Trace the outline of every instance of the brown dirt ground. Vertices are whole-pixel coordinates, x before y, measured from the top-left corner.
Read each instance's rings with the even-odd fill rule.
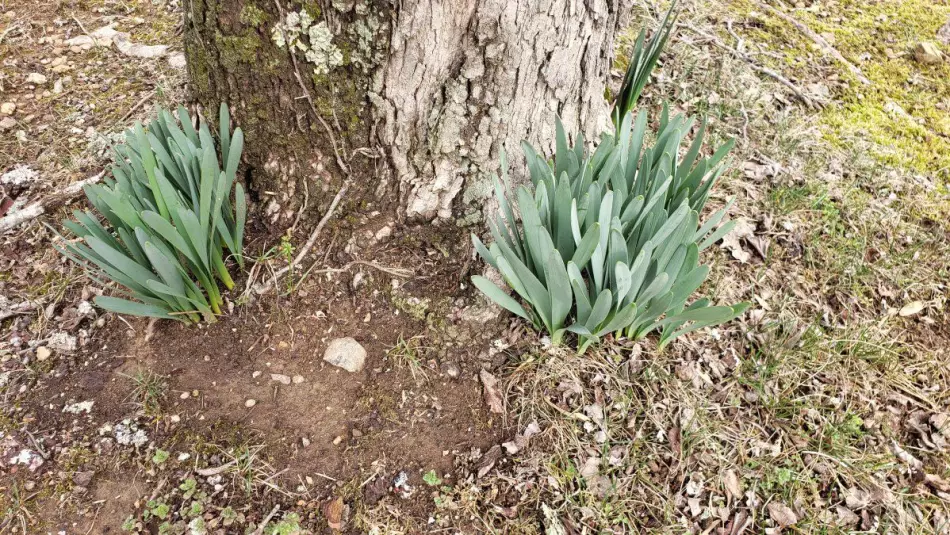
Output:
[[[477,373],[483,363],[479,358],[501,326],[479,325],[479,334],[446,339],[444,326],[431,326],[394,306],[386,291],[393,286],[389,277],[366,272],[369,283],[353,291],[349,274],[304,282],[295,298],[264,299],[235,311],[209,327],[160,322],[149,341],[145,341],[148,320],[120,321],[113,317],[93,342],[34,387],[22,407],[33,429],[68,430],[75,436],[94,437],[102,426],[118,422],[136,412],[130,377],[143,370],[164,376],[168,387],[159,417],[139,419],[152,441],[169,451],[206,451],[210,454],[193,460],[197,467],[209,464],[218,447],[264,444],[271,472],[279,475],[273,482],[290,489],[309,475],[317,482],[308,488],[309,498],[319,501],[332,497],[339,483],[407,471],[412,486],[424,486],[420,475],[432,469],[451,485],[455,455],[476,448],[484,450],[502,441],[504,426],[485,409]],[[154,485],[143,479],[130,487],[122,484],[135,474],[106,470],[97,473],[89,490],[94,501],[105,500],[91,517],[49,507],[43,516],[61,530],[71,525],[89,529],[119,526]],[[347,336],[357,339],[368,351],[364,371],[352,375],[321,360],[329,339]],[[455,276],[430,278],[431,283],[407,282],[407,294],[433,297],[446,288],[458,287],[458,264],[442,268]],[[420,357],[415,379],[406,362],[387,354],[392,348],[411,339]],[[420,250],[412,239],[407,247],[382,245],[384,260],[410,259]],[[94,400],[92,415],[78,418],[62,411],[65,404]],[[420,491],[405,506],[422,516],[434,507],[431,499]],[[456,362],[463,371],[457,380],[440,373],[440,363]],[[305,382],[286,385],[271,379],[270,374],[301,375]],[[245,406],[248,399],[257,400],[252,409]],[[95,462],[98,471],[109,463]],[[407,242],[400,235],[391,242]],[[41,469],[57,470],[56,464]]]

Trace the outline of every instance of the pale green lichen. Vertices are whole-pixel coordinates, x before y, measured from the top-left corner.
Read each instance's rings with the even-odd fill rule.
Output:
[[[334,68],[345,64],[343,53],[332,41],[334,36],[324,21],[316,23],[311,15],[305,10],[288,13],[282,21],[274,26],[272,30],[272,38],[276,45],[281,48],[288,47],[292,50],[301,51],[308,63],[312,64],[315,75],[323,75],[328,73]]]
[[[377,35],[385,24],[377,18],[375,14],[370,13],[358,19],[352,27],[352,32],[355,38],[355,49],[353,53],[353,63],[361,67],[364,72],[369,72],[372,67],[380,63],[385,56],[385,50],[379,46],[380,40]]]
[[[240,17],[241,23],[254,27],[259,27],[269,20],[269,15],[253,3],[246,3],[241,11]]]

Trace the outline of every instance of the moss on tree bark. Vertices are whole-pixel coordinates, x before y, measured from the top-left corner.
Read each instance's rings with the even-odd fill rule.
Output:
[[[185,0],[185,48],[194,96],[204,109],[215,109],[222,100],[230,103],[236,122],[245,130],[250,186],[257,194],[266,219],[275,223],[292,219],[308,190],[311,208],[327,205],[341,179],[353,180],[349,200],[367,200],[371,195],[396,205],[401,216],[416,220],[451,219],[470,221],[480,217],[490,190],[488,176],[497,169],[501,150],[508,151],[516,177],[520,166],[520,141],[548,147],[553,140],[554,115],[559,114],[567,127],[594,140],[608,121],[604,92],[613,56],[613,38],[621,23],[622,0],[406,0],[395,4],[378,0],[303,0]],[[274,27],[296,13],[328,29],[335,60],[330,66],[314,65],[303,49],[296,52],[299,73],[313,102],[312,108],[298,80],[287,48],[274,43]],[[342,177],[328,136],[316,114],[334,128],[342,158],[349,161],[358,148],[370,148],[378,157],[374,162],[358,156],[350,177]],[[302,45],[317,48],[325,34],[310,33]]]

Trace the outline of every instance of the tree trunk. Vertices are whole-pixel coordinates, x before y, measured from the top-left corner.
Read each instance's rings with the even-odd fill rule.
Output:
[[[215,109],[222,100],[230,103],[236,123],[245,130],[250,183],[270,222],[290,220],[308,197],[310,207],[327,203],[341,180],[351,180],[354,199],[383,205],[394,203],[400,215],[412,220],[477,219],[491,190],[489,176],[497,171],[501,150],[508,151],[513,173],[520,176],[520,141],[549,147],[553,141],[554,116],[559,115],[567,128],[593,139],[607,126],[608,110],[604,97],[623,0],[406,0],[390,4],[381,0],[214,0],[185,0],[185,47],[193,94],[204,109]],[[341,176],[337,158],[350,168],[350,176]],[[292,60],[287,46],[296,50]]]

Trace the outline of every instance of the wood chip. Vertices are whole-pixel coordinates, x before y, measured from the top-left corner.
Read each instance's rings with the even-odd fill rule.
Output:
[[[484,388],[484,398],[486,403],[489,407],[490,412],[498,414],[504,414],[504,404],[498,386],[498,380],[490,373],[485,370],[481,370],[479,376]]]

